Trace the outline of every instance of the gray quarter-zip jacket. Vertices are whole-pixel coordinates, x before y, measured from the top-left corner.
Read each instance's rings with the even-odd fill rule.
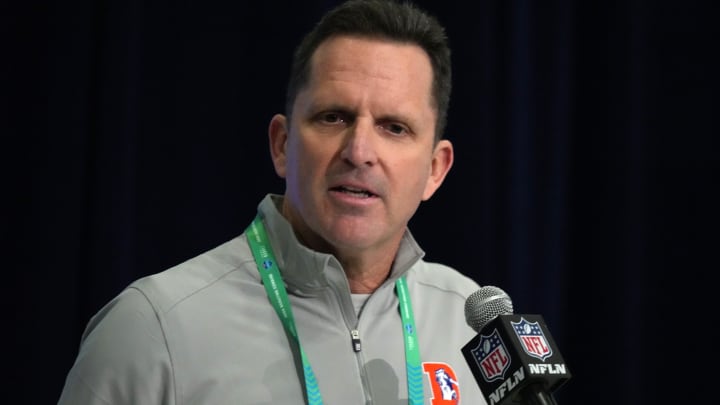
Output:
[[[305,389],[299,352],[268,299],[244,233],[211,250],[163,272],[137,280],[106,305],[90,321],[82,337],[79,354],[68,375],[58,404],[62,405],[123,404],[134,405],[305,404]],[[395,280],[405,274],[414,314],[423,372],[424,404],[486,404],[460,349],[476,334],[464,321],[464,300],[480,286],[452,268],[422,260],[424,254],[407,230],[388,279],[367,300],[359,316],[355,312],[345,273],[335,257],[308,249],[298,242],[289,224],[279,212],[282,196],[268,194],[258,206],[286,286],[301,345],[315,374],[324,405],[408,404],[407,376],[404,343]],[[355,351],[350,332],[359,333],[360,351]]]

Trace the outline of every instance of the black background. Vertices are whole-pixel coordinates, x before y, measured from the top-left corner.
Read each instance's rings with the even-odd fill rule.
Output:
[[[711,276],[718,270],[717,206],[718,15],[707,4],[693,1],[553,1],[418,2],[445,24],[453,51],[454,85],[446,135],[456,147],[456,163],[441,190],[418,211],[410,226],[431,260],[450,264],[483,285],[498,285],[512,296],[516,313],[542,313],[574,377],[555,394],[560,404],[711,403],[715,391],[698,367],[714,367],[715,286]],[[1,228],[6,261],[4,291],[5,336],[11,335],[4,354],[5,392],[19,404],[56,403],[88,318],[131,281],[181,262],[243,232],[265,192],[282,193],[284,186],[271,167],[266,132],[271,115],[282,111],[290,54],[300,37],[334,1],[231,1],[51,0],[2,4],[1,108],[3,213]]]

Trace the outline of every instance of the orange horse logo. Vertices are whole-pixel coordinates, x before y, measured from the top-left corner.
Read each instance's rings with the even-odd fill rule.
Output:
[[[431,405],[454,405],[460,402],[460,394],[457,379],[454,371],[449,364],[437,362],[424,362],[423,367],[424,373],[428,376],[432,392]]]

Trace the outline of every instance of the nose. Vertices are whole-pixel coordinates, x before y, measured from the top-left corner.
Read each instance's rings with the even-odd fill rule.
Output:
[[[377,142],[379,138],[373,123],[368,120],[356,119],[355,124],[348,128],[341,153],[342,159],[357,167],[374,165],[377,160]]]

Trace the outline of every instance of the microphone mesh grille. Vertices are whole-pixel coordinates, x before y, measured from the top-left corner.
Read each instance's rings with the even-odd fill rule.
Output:
[[[513,314],[513,306],[510,297],[502,289],[492,286],[484,286],[469,296],[465,303],[465,315],[466,321],[471,328],[480,333],[484,326],[499,315]]]

